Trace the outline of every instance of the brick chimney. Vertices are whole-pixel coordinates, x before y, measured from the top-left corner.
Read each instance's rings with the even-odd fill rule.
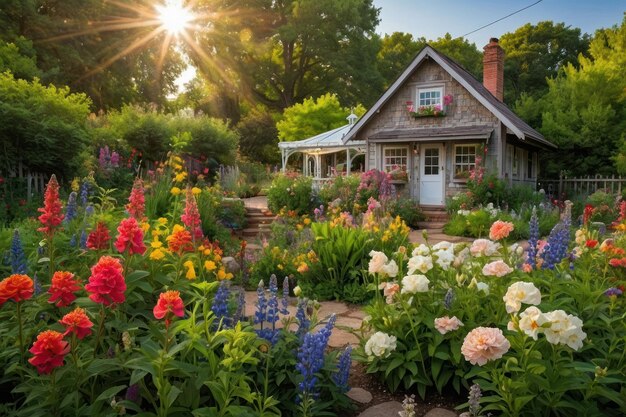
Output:
[[[483,84],[498,100],[503,101],[504,85],[504,50],[499,46],[497,38],[490,38],[489,44],[484,47],[483,64]]]

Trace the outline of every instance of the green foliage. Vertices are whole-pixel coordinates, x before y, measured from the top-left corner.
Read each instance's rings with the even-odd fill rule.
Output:
[[[37,68],[36,61],[32,47],[32,43],[24,38],[18,38],[15,43],[7,43],[0,40],[0,73],[8,71],[12,73],[16,78],[30,80],[41,76],[41,71]]]
[[[89,109],[90,101],[84,94],[71,94],[68,88],[45,87],[37,80],[31,82],[14,79],[10,73],[0,74],[0,141],[3,145],[0,161],[0,171],[5,173],[11,169],[15,169],[17,163],[21,162],[32,171],[47,174],[55,173],[61,177],[70,178],[78,171],[81,163],[79,155],[88,143],[89,137],[85,124]]]
[[[277,145],[278,132],[276,125],[275,117],[268,111],[262,107],[258,106],[248,111],[248,113],[244,115],[236,126],[236,129],[240,137],[239,146],[240,155],[263,164],[275,164],[280,162],[280,153]]]
[[[283,209],[288,210],[292,210],[300,214],[305,214],[310,213],[314,205],[314,200],[312,194],[312,179],[309,177],[295,174],[284,174],[280,173],[275,176],[273,180],[267,196],[269,209],[275,213]]]
[[[413,228],[418,228],[418,222],[419,222],[425,219],[421,211],[419,203],[409,197],[403,196],[397,196],[396,198],[391,200],[387,207],[392,217],[399,216],[409,226]]]
[[[323,204],[327,206],[332,202],[334,206],[339,206],[342,211],[350,212],[354,214],[354,206],[358,188],[361,181],[359,174],[353,174],[349,176],[337,176],[324,183],[318,193],[318,196]]]
[[[298,103],[284,110],[283,117],[276,125],[279,139],[283,141],[291,141],[302,140],[347,124],[346,117],[350,113],[350,109],[342,107],[337,96],[334,94],[327,93],[315,99],[311,98],[305,99],[302,103]],[[359,116],[365,113],[365,108],[359,104],[354,110],[355,114]]]
[[[500,206],[506,199],[506,195],[508,188],[507,183],[492,172],[491,174],[485,175],[481,181],[471,180],[467,180],[467,187],[472,194],[473,204],[477,206],[482,205],[486,205],[490,203],[496,206]]]

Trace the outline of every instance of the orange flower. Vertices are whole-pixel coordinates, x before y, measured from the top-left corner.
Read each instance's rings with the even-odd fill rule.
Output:
[[[165,317],[166,327],[170,324],[172,315],[180,317],[184,317],[184,305],[180,295],[179,291],[170,290],[160,294],[158,302],[153,309],[153,313],[156,319],[162,319]]]
[[[64,307],[70,305],[72,301],[76,299],[75,292],[81,289],[79,282],[72,273],[65,271],[58,271],[53,274],[50,288],[48,292],[52,295],[49,300],[50,303],[55,303],[57,307]]]
[[[11,298],[16,302],[19,302],[31,298],[34,291],[32,279],[26,275],[20,274],[15,274],[6,278],[0,282],[0,307]]]
[[[113,303],[121,303],[125,301],[125,294],[126,286],[123,274],[123,268],[119,260],[108,256],[102,256],[96,265],[91,268],[92,275],[89,278],[89,282],[84,288],[91,293],[89,298],[95,302],[103,304],[107,306]]]
[[[38,208],[38,211],[42,213],[38,218],[42,225],[43,226],[37,229],[37,230],[50,236],[54,234],[55,229],[60,225],[63,220],[64,216],[62,213],[62,208],[59,196],[59,185],[54,174],[53,173],[47,185],[44,197],[44,208]]]
[[[119,234],[114,245],[119,252],[122,253],[128,250],[130,254],[138,254],[142,255],[146,250],[146,247],[143,241],[143,232],[136,219],[132,217],[130,218],[122,219],[118,228],[117,229]]]
[[[82,339],[90,334],[93,324],[82,308],[78,307],[71,312],[67,314],[59,321],[66,329],[64,336],[70,333],[75,333],[78,339]]]
[[[180,254],[183,252],[193,251],[192,237],[190,232],[179,225],[174,225],[172,234],[166,238],[168,245],[169,249],[173,252]]]
[[[489,238],[492,240],[500,240],[505,238],[509,236],[510,232],[513,231],[514,227],[513,223],[509,222],[506,222],[498,220],[492,224],[490,229]]]
[[[30,350],[35,356],[29,359],[29,363],[35,366],[40,374],[50,374],[55,368],[63,365],[64,356],[71,350],[67,342],[63,340],[63,334],[52,330],[48,330],[39,334],[36,340]]]

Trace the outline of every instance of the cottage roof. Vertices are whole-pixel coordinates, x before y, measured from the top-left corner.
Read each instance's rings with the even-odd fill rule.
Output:
[[[441,66],[458,82],[484,106],[490,111],[521,141],[529,141],[540,147],[556,149],[556,146],[544,138],[541,134],[531,127],[514,113],[502,102],[492,95],[483,84],[452,59],[440,53],[427,44],[406,68],[403,72],[368,111],[343,138],[344,143],[353,139],[369,121],[398,90],[425,59],[431,58]]]
[[[373,135],[368,138],[373,142],[380,141],[385,141],[393,138],[395,142],[409,141],[413,141],[421,139],[430,139],[435,138],[440,141],[451,140],[460,140],[488,139],[494,130],[493,126],[461,126],[457,127],[437,128],[401,129],[395,129],[378,131]]]

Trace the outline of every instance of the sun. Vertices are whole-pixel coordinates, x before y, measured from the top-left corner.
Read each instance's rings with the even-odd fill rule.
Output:
[[[170,34],[177,35],[185,31],[194,19],[194,16],[189,8],[185,7],[182,0],[166,0],[166,4],[155,7],[158,13],[158,18],[161,23],[161,27]]]

